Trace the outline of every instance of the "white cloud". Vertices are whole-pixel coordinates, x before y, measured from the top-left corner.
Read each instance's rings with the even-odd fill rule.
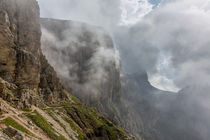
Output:
[[[149,81],[151,84],[152,85],[157,88],[165,91],[178,92],[180,89],[175,85],[173,80],[175,76],[174,69],[171,63],[171,57],[168,55],[167,57],[166,53],[161,53],[157,66],[157,71],[154,73],[148,73]]]
[[[122,12],[121,16],[121,20],[120,24],[123,25],[131,25],[137,23],[139,20],[150,12],[152,11],[153,5],[151,4],[146,0],[121,0],[121,8]]]
[[[167,77],[163,75],[155,74],[156,75],[151,75],[153,76],[149,77],[149,80],[151,84],[152,85],[157,88],[161,90],[174,92],[178,92],[180,89],[175,86],[173,80],[168,78],[169,77]]]
[[[210,43],[209,39],[210,33],[210,11],[209,0],[184,0],[175,0],[177,1],[170,2],[163,4],[157,9],[152,12],[146,17],[144,19],[145,22],[139,22],[136,29],[140,29],[145,27],[146,22],[149,27],[147,31],[141,32],[142,37],[146,36],[145,40],[151,42],[162,50],[169,52],[170,56],[171,56],[172,64],[168,70],[169,72],[174,68],[176,75],[172,79],[179,88],[183,88],[187,86],[196,85],[210,85],[210,74],[209,72],[210,68],[210,64],[207,62],[210,58]],[[157,75],[156,79],[162,80],[165,78],[160,78],[160,75]],[[164,75],[170,79],[167,75],[167,71]],[[164,84],[160,86],[165,86]]]
[[[38,0],[41,5],[41,15],[45,17],[68,19],[83,21],[111,29],[110,32],[115,34],[115,39],[120,37],[120,40],[116,40],[121,52],[124,51],[122,57],[124,65],[136,71],[139,67],[146,71],[151,70],[153,73],[155,68],[158,70],[157,60],[159,56],[158,49],[161,50],[169,51],[172,59],[172,66],[175,70],[177,75],[173,77],[168,77],[166,70],[160,75],[167,78],[158,78],[161,79],[171,79],[181,88],[185,87],[187,83],[209,83],[209,71],[210,67],[206,60],[209,60],[210,52],[209,46],[210,46],[209,40],[210,32],[210,0],[163,0],[157,9],[152,9],[153,5],[146,0],[108,0],[104,1],[100,0],[93,0],[89,1],[79,0]],[[132,28],[126,28],[126,31],[120,32],[115,27],[120,23]],[[169,68],[167,71],[172,71]]]
[[[41,17],[47,17],[52,18],[69,20],[80,21],[99,26],[101,26],[107,29],[114,25],[115,25],[120,21],[121,15],[120,4],[120,0],[38,0],[41,10]]]

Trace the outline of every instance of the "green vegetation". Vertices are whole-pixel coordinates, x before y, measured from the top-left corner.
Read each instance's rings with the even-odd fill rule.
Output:
[[[128,137],[127,133],[119,127],[118,127],[115,125],[113,123],[97,113],[95,110],[82,105],[67,105],[66,103],[65,109],[67,113],[72,119],[65,118],[66,121],[70,124],[71,128],[80,133],[81,130],[79,129],[81,128],[84,130],[89,130],[89,132],[94,133],[101,128],[105,129],[106,133],[107,132],[109,139],[118,139],[124,137]],[[73,123],[75,122],[79,125],[78,126]],[[74,120],[74,122],[72,121],[73,120]]]
[[[26,114],[32,121],[46,133],[51,139],[56,140],[66,140],[64,136],[60,135],[57,135],[55,131],[49,123],[36,111],[35,110],[32,114],[30,113]]]
[[[47,112],[60,126],[64,129],[67,134],[68,134],[69,138],[73,139],[72,136],[69,135],[66,129],[66,127],[63,123],[62,124],[59,120],[49,108],[47,111]]]
[[[22,110],[26,112],[31,112],[33,110],[30,108],[23,108]]]
[[[78,137],[79,140],[83,140],[85,137],[84,133],[83,133],[77,125],[69,118],[65,117],[64,119],[69,125],[72,129],[72,131],[73,129],[76,133],[77,131]]]
[[[30,132],[24,127],[18,123],[13,119],[9,117],[0,122],[8,126],[11,126],[18,130],[32,136],[34,135]]]
[[[87,128],[94,129],[95,129],[101,126],[102,125],[104,125],[98,120],[97,119],[98,116],[97,113],[94,113],[93,110],[92,110],[85,106],[81,105],[73,105],[71,106],[65,107],[67,114],[71,116],[74,121],[80,126],[82,127],[84,124]]]
[[[123,136],[127,136],[128,137],[127,133],[122,129],[119,127],[114,125],[108,120],[104,118],[101,118],[102,122],[103,120],[103,124],[104,124],[108,134],[109,134],[108,137],[109,135],[109,139],[119,139],[119,135],[121,135],[123,138]]]
[[[66,130],[66,126],[65,128],[64,124],[61,123],[58,119],[53,113],[51,110],[47,110],[47,112],[59,125]]]
[[[71,94],[65,90],[63,91],[72,99],[75,104],[81,104],[79,100],[80,99],[78,99]]]
[[[87,138],[87,135],[92,135],[97,137],[97,136],[101,131],[102,133],[100,134],[106,135],[111,139],[125,139],[129,137],[127,133],[119,127],[113,124],[113,123],[97,113],[96,109],[92,108],[90,108],[81,104],[79,100],[66,91],[65,91],[68,96],[72,99],[73,103],[69,101],[64,101],[57,104],[52,105],[43,109],[66,131],[66,126],[60,122],[58,118],[56,116],[54,110],[59,110],[59,112],[63,114],[62,117],[69,125],[75,132],[77,132],[79,140],[83,140]],[[39,127],[51,138],[54,140],[64,140],[66,139],[62,136],[58,136],[57,134],[50,124],[36,111],[28,113],[27,112],[27,116]],[[115,109],[114,107],[113,105],[113,109]]]

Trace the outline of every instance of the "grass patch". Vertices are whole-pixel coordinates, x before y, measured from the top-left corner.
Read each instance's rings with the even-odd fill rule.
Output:
[[[94,110],[82,105],[73,105],[65,108],[68,115],[69,114],[75,122],[80,123],[82,121],[88,129],[96,129],[104,124],[101,123],[103,122],[100,122],[97,118],[99,117],[97,113]],[[77,116],[74,115],[77,114]]]
[[[51,110],[47,110],[47,112],[59,125],[63,128],[64,128],[65,131],[66,129],[65,125],[61,123],[58,119],[53,113]]]
[[[56,117],[52,111],[48,109],[47,112],[59,125],[63,128],[68,135],[70,139],[71,138],[73,140],[72,136],[70,136],[66,129],[66,126],[62,123],[61,123],[57,117]]]
[[[22,110],[26,112],[31,112],[33,110],[30,108],[23,108]]]
[[[81,140],[83,140],[85,137],[84,133],[83,133],[77,125],[70,119],[66,117],[64,119],[69,125],[72,129],[72,130],[76,131],[78,135],[78,139]]]
[[[101,120],[103,123],[109,135],[108,134],[110,140],[111,139],[117,139],[120,137],[118,136],[123,137],[129,137],[127,133],[121,128],[113,124],[108,120],[102,117]]]
[[[57,135],[55,131],[49,123],[36,111],[35,110],[32,114],[30,113],[29,112],[26,116],[30,118],[33,122],[45,132],[51,139],[56,140],[66,140],[66,138],[65,137],[61,135]]]
[[[124,130],[117,126],[113,124],[113,123],[97,113],[94,109],[81,105],[69,105],[65,106],[66,113],[73,119],[66,118],[65,119],[70,125],[72,129],[79,133],[81,131],[78,127],[78,126],[73,123],[75,122],[83,129],[83,125],[87,131],[87,129],[89,130],[93,132],[93,133],[97,131],[99,128],[104,127],[108,134],[109,139],[111,139],[112,140],[121,138],[126,137],[128,136],[126,132]],[[74,122],[72,121],[73,120],[74,120]],[[84,125],[85,123],[85,127]],[[80,139],[82,139],[81,137]]]
[[[70,97],[73,101],[75,104],[81,104],[81,103],[78,98],[75,97],[71,94],[65,90],[64,91],[65,93],[70,96]]]
[[[33,136],[33,134],[24,127],[18,123],[13,119],[10,117],[7,118],[0,122],[6,125],[7,126],[11,126],[16,129],[20,131],[29,135]]]

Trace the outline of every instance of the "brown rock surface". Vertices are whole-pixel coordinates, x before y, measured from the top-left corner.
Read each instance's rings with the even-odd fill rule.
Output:
[[[40,24],[39,7],[37,1],[33,0],[1,0],[0,3],[0,53],[0,77],[9,82],[14,83],[17,87],[17,94],[13,95],[18,99],[7,97],[11,100],[15,100],[20,102],[21,106],[30,106],[30,104],[36,104],[38,99],[38,95],[50,102],[54,100],[59,100],[62,96],[64,98],[63,89],[59,81],[53,68],[49,65],[47,61],[41,52],[41,45],[40,41],[41,35]],[[0,91],[3,89],[0,85]],[[1,91],[1,96],[3,93]]]

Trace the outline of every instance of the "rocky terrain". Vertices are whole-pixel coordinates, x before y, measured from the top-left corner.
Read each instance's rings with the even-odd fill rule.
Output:
[[[0,139],[7,140],[13,139],[20,140],[24,139],[65,140],[79,139],[112,140],[118,140],[131,139],[131,137],[123,130],[101,115],[97,113],[95,109],[89,108],[81,104],[77,99],[64,89],[54,70],[50,65],[45,57],[42,53],[41,46],[41,33],[39,9],[38,3],[34,0],[1,0],[0,3],[0,79]]]

